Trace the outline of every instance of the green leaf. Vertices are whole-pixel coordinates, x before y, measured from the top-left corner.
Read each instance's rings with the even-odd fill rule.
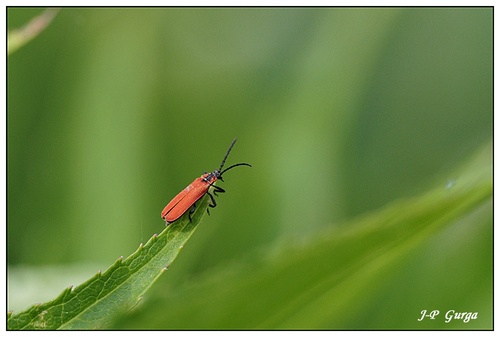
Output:
[[[107,270],[103,273],[99,273],[79,286],[68,288],[54,300],[43,304],[35,305],[25,311],[16,314],[8,313],[8,329],[13,330],[28,329],[26,330],[41,329],[51,330],[60,329],[100,329],[105,327],[117,316],[135,306],[146,291],[169,266],[173,262],[184,245],[193,233],[204,215],[208,205],[208,198],[204,197],[199,203],[191,222],[186,214],[176,222],[170,225],[158,235],[154,235],[145,245],[140,245],[137,251],[125,259],[120,258]]]
[[[299,242],[286,242],[276,245],[263,256],[254,256],[252,260],[214,270],[194,284],[181,285],[174,290],[160,287],[156,296],[138,310],[114,324],[116,329],[349,329],[388,329],[386,318],[371,324],[362,309],[368,307],[369,317],[380,311],[401,329],[437,328],[441,329],[491,329],[491,307],[479,305],[491,291],[491,285],[482,278],[471,281],[476,291],[467,305],[452,306],[452,302],[440,300],[441,295],[433,293],[428,300],[425,293],[417,295],[426,301],[415,305],[399,293],[390,293],[391,277],[399,277],[406,257],[419,248],[430,255],[427,243],[441,234],[445,228],[452,229],[456,223],[480,211],[491,213],[492,182],[491,159],[491,147],[487,146],[462,170],[453,174],[454,180],[443,179],[439,186],[424,194],[410,199],[396,201],[377,211]],[[480,311],[479,320],[466,325],[462,322],[446,324],[443,319],[421,323],[417,321],[421,311],[436,300],[442,313],[448,309]],[[457,280],[445,279],[445,288],[450,288],[454,299],[459,292],[461,301],[469,295],[460,288],[454,288],[449,284]],[[384,307],[383,302],[387,296],[399,298],[398,307]],[[433,284],[439,279],[431,273],[427,286],[431,289],[441,289]],[[379,295],[382,285],[388,287],[389,295]],[[477,228],[481,223],[474,220],[467,225]],[[445,278],[449,268],[437,271]],[[491,231],[491,224],[486,217],[486,231]],[[487,261],[479,269],[492,268]],[[404,313],[404,320],[398,322],[398,313]],[[466,268],[464,277],[475,270]],[[472,263],[478,265],[477,257]],[[423,274],[430,272],[424,268]],[[413,284],[404,288],[413,288]]]

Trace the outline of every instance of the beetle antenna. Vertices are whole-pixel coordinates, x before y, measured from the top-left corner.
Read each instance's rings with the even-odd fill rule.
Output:
[[[224,157],[220,166],[219,171],[222,170],[223,167],[230,152],[232,148],[237,140],[237,138],[234,138],[234,139],[231,144]]]
[[[231,165],[231,166],[227,168],[220,172],[221,177],[223,173],[235,167],[240,166],[247,166],[251,167],[253,166],[247,163],[239,163],[237,164]]]

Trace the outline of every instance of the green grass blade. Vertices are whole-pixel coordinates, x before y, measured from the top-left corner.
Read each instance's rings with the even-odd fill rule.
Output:
[[[39,35],[52,21],[59,11],[59,8],[49,8],[39,15],[34,18],[27,24],[21,28],[12,30],[8,32],[7,45],[7,49],[8,55],[13,53],[33,39]]]
[[[45,329],[49,330],[62,329],[103,329],[117,316],[135,306],[146,291],[169,266],[175,259],[181,249],[193,233],[203,216],[208,205],[208,198],[204,197],[199,203],[191,223],[186,215],[176,222],[167,227],[162,233],[153,236],[145,245],[141,244],[137,251],[125,259],[120,258],[107,270],[103,273],[99,273],[79,286],[72,288],[68,288],[54,300],[43,304],[35,305],[25,311],[15,314],[9,312],[7,325],[9,330],[32,329]]]

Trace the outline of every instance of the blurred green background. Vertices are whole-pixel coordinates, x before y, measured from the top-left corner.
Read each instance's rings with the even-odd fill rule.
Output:
[[[203,172],[217,168],[233,137],[239,137],[227,163],[250,162],[254,168],[239,168],[228,172],[222,185],[227,192],[218,198],[218,207],[206,218],[167,274],[151,289],[153,293],[168,283],[170,291],[208,271],[271,250],[275,242],[307,237],[403,198],[416,196],[455,177],[447,175],[492,139],[492,8],[116,8],[63,8],[44,32],[8,58],[8,253],[9,277],[45,266],[62,269],[77,265],[93,266],[81,281],[112,264],[117,257],[130,255],[140,244],[165,227],[159,214],[168,201]],[[400,313],[411,299],[429,293],[430,303],[419,304],[422,309],[433,309],[435,289],[428,284],[407,297],[387,298],[388,291],[405,287],[418,274],[449,274],[449,261],[465,260],[459,275],[481,261],[485,266],[460,291],[477,282],[491,290],[491,203],[470,224],[449,229],[408,257],[407,264],[399,265],[377,291],[377,300],[355,316],[346,318],[343,328],[411,328],[413,323],[380,313],[383,306]],[[8,29],[19,28],[44,10],[39,8],[8,8]],[[9,279],[9,309],[22,309],[12,302],[16,287],[27,288]],[[419,311],[406,314],[413,319],[419,318]],[[64,289],[58,288],[45,301]],[[449,298],[458,295],[451,288]],[[28,304],[41,300],[30,297]],[[443,240],[448,247],[443,255]]]

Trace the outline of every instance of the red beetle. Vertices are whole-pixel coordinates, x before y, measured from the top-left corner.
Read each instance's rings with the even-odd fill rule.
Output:
[[[247,163],[241,163],[235,164],[223,170],[222,169],[229,154],[237,139],[235,138],[231,144],[223,159],[219,169],[215,169],[213,172],[205,173],[195,180],[169,202],[162,212],[161,217],[166,221],[166,225],[172,223],[181,217],[189,208],[189,219],[191,222],[191,216],[194,212],[196,208],[196,202],[206,194],[208,194],[211,200],[209,207],[213,208],[217,206],[213,195],[209,192],[209,188],[213,187],[213,193],[215,196],[217,192],[224,193],[225,190],[213,184],[219,179],[223,182],[222,175],[223,173],[237,166],[247,166],[251,167],[251,165]],[[208,207],[206,212],[210,215]]]

